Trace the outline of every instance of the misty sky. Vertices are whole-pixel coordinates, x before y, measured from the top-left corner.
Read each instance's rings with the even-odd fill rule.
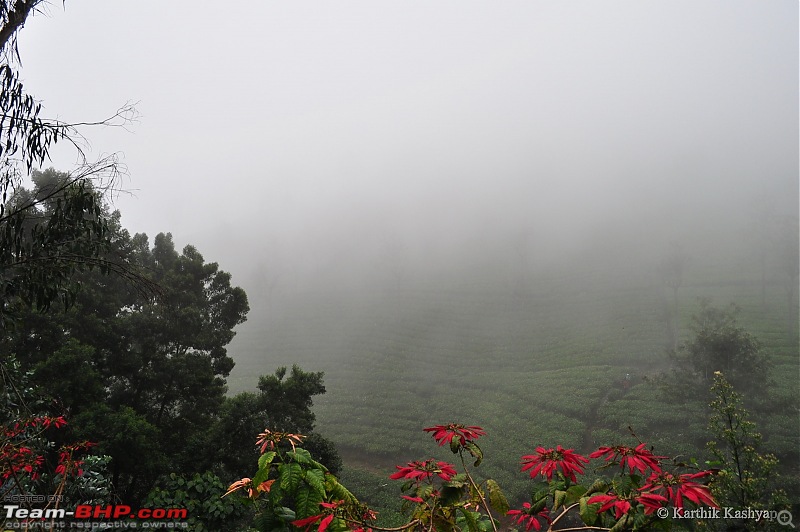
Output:
[[[243,275],[276,257],[313,272],[313,262],[331,263],[368,245],[410,251],[432,258],[466,246],[481,249],[525,235],[540,250],[562,244],[576,248],[596,241],[604,228],[654,237],[659,246],[694,231],[737,223],[746,227],[756,199],[778,213],[796,213],[798,200],[798,4],[795,0],[751,1],[445,1],[227,2],[70,0],[54,3],[28,22],[19,37],[25,87],[43,102],[48,115],[71,122],[103,119],[128,101],[137,102],[140,119],[128,129],[87,129],[92,156],[121,151],[129,174],[122,186],[135,194],[116,198],[125,226],[134,232],[172,231],[179,246],[190,242],[224,269]],[[66,171],[75,157],[59,150],[53,165]]]

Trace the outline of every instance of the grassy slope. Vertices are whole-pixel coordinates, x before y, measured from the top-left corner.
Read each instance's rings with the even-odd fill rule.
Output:
[[[705,430],[705,413],[690,409],[665,411],[657,401],[657,391],[650,378],[665,366],[666,327],[663,320],[666,292],[646,278],[620,276],[617,280],[562,272],[531,284],[522,296],[499,286],[439,286],[416,290],[383,292],[366,299],[335,292],[310,294],[280,305],[280,314],[256,308],[230,349],[238,363],[230,382],[232,391],[254,388],[258,374],[271,373],[277,366],[297,363],[306,370],[324,371],[327,393],[315,402],[319,430],[345,450],[346,465],[390,472],[391,464],[431,456],[451,459],[453,455],[436,448],[420,428],[452,421],[483,426],[490,435],[483,444],[487,457],[481,472],[498,480],[515,494],[525,491],[525,480],[518,472],[518,456],[530,453],[536,445],[560,444],[586,452],[609,440],[624,441],[627,425],[633,425],[643,439],[657,443],[659,452],[670,454],[694,451],[681,432],[658,427],[685,426],[687,435]],[[780,390],[795,390],[799,366],[797,345],[787,342],[785,312],[779,286],[770,286],[766,309],[761,304],[759,285],[735,274],[710,269],[687,280],[680,291],[681,337],[688,338],[690,317],[697,307],[695,298],[709,296],[720,306],[734,300],[743,310],[739,321],[758,337],[776,364],[774,374]],[[780,417],[765,422],[784,425],[775,438],[798,448],[798,428]]]

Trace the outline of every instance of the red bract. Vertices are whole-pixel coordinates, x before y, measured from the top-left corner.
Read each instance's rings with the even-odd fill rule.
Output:
[[[532,528],[536,530],[541,530],[541,524],[539,520],[541,519],[548,523],[550,522],[549,514],[547,507],[537,513],[532,513],[532,508],[530,503],[526,502],[521,510],[509,510],[506,515],[512,516],[512,522],[518,525],[525,524],[525,530],[529,532]]]
[[[629,468],[629,472],[633,474],[634,469],[638,470],[643,475],[648,468],[655,472],[661,472],[659,460],[666,457],[653,455],[651,451],[646,448],[646,444],[643,443],[634,448],[625,446],[605,447],[601,447],[596,451],[590,454],[590,458],[595,458],[604,457],[606,462],[612,461],[620,463],[622,469]]]
[[[264,432],[260,433],[256,442],[256,446],[260,446],[260,451],[263,455],[267,449],[274,450],[277,444],[283,441],[288,441],[295,452],[296,448],[296,445],[302,443],[302,439],[307,437],[303,435],[285,432],[273,431],[264,428]]]
[[[664,497],[660,495],[652,493],[644,493],[635,499],[645,507],[645,515],[651,514],[667,504],[669,501]]]
[[[328,527],[335,517],[335,509],[345,501],[341,500],[333,503],[320,502],[320,506],[332,511],[328,513],[319,514],[302,519],[292,521],[292,524],[298,527],[308,527],[317,521],[320,521],[317,531],[320,532],[324,532]]]
[[[17,447],[7,442],[0,450],[0,480],[4,481],[17,474],[29,474],[33,480],[39,479],[39,469],[44,461],[42,456],[34,454],[33,450],[27,447]]]
[[[598,511],[599,514],[613,508],[615,511],[615,518],[619,519],[632,508],[629,501],[615,494],[607,494],[605,495],[597,495],[592,497],[588,500],[588,504],[601,503],[602,505]]]
[[[429,459],[425,461],[418,461],[410,462],[405,466],[394,466],[399,470],[388,478],[395,480],[403,479],[418,482],[430,478],[434,473],[445,481],[449,481],[452,477],[456,475],[456,471],[452,465],[442,461],[437,462],[433,459]]]
[[[426,432],[432,432],[434,440],[441,446],[449,442],[452,448],[453,444],[453,439],[456,438],[458,443],[463,446],[469,441],[473,441],[480,437],[486,435],[485,431],[480,427],[476,426],[466,426],[459,424],[450,424],[446,425],[438,425],[423,429]]]
[[[656,491],[662,491],[666,493],[668,499],[672,501],[673,505],[678,508],[684,508],[684,503],[683,498],[685,497],[697,505],[705,505],[715,507],[719,507],[710,492],[708,486],[695,482],[694,479],[698,479],[711,475],[713,471],[704,471],[696,473],[676,476],[668,472],[656,473],[650,476],[646,485],[639,489],[646,493]]]
[[[571,449],[564,449],[559,445],[554,449],[546,449],[542,447],[537,447],[535,455],[527,455],[522,457],[523,466],[521,471],[525,471],[530,470],[530,477],[533,478],[541,472],[550,482],[554,473],[559,467],[565,476],[573,482],[577,482],[575,473],[584,474],[583,466],[590,461],[581,455],[576,453]]]
[[[54,417],[49,417],[35,418],[35,420],[44,427],[48,428],[52,425],[58,428],[64,427],[67,423],[63,416]]]

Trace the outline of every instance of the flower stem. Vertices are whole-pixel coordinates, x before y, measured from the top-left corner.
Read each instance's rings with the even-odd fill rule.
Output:
[[[465,473],[471,484],[473,488],[479,497],[490,519],[490,522],[494,531],[497,532],[495,521],[493,517],[490,509],[481,491],[473,479],[471,475],[464,459],[462,449],[459,449],[459,456],[461,460]]]

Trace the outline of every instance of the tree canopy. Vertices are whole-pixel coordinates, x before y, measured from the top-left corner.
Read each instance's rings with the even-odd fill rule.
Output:
[[[770,360],[762,350],[758,340],[737,322],[738,307],[732,304],[725,308],[715,308],[707,298],[700,301],[700,310],[692,317],[692,327],[694,338],[682,345],[674,355],[676,370],[687,381],[697,380],[703,389],[708,388],[714,379],[715,372],[722,372],[736,389],[748,395],[757,397],[761,394],[747,392],[764,389],[768,385]]]

